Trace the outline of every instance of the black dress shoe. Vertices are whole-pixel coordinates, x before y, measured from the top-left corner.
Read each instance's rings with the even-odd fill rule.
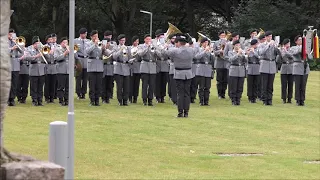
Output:
[[[272,100],[269,100],[268,103],[269,106],[272,106]]]
[[[123,101],[123,106],[128,106],[128,101],[124,100]]]
[[[161,98],[161,103],[165,103],[164,98]]]
[[[292,102],[290,98],[289,100],[288,98],[287,103],[291,104]]]
[[[15,106],[15,105],[14,101],[10,101],[9,103],[8,101],[8,106]]]
[[[286,100],[284,98],[283,100],[283,104],[286,104]]]
[[[21,99],[20,102],[22,104],[26,104],[26,100],[25,99]]]
[[[38,101],[38,106],[43,106],[42,101]]]
[[[187,118],[188,116],[188,111],[184,111],[184,117]]]
[[[148,99],[148,106],[153,106],[152,99]]]
[[[85,94],[82,94],[81,97],[81,99],[85,99]]]
[[[135,103],[136,105],[137,101],[137,97],[134,97],[133,99],[133,103]]]
[[[300,101],[300,106],[304,106],[305,105],[304,101]]]
[[[195,103],[195,100],[193,99],[191,99],[191,103]]]
[[[181,118],[184,117],[183,113],[181,112],[179,112],[177,116],[177,118]]]
[[[32,101],[32,105],[34,106],[38,106],[38,103],[36,101]]]
[[[89,105],[90,106],[95,106],[95,102],[91,101]]]

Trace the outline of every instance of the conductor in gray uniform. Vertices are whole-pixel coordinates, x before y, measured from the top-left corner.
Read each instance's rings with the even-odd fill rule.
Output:
[[[291,101],[293,93],[293,77],[292,73],[293,69],[293,57],[289,50],[290,50],[290,39],[284,39],[282,45],[283,46],[281,49],[281,55],[278,55],[277,58],[277,63],[282,64],[281,67],[280,71],[281,77],[281,97],[283,101],[284,105],[286,103],[291,103]]]
[[[22,52],[21,47],[19,48],[15,41],[15,39],[13,39],[13,35],[15,35],[15,31],[12,29],[10,29],[9,32],[8,36],[9,50],[10,55],[11,59],[11,85],[9,97],[8,102],[8,106],[15,106],[15,102],[14,100],[17,94],[19,77],[20,66],[20,62],[19,58],[23,55],[23,50]]]
[[[88,56],[87,67],[88,74],[89,80],[89,87],[90,105],[93,106],[100,106],[99,101],[100,96],[101,98],[102,86],[103,70],[103,64],[102,55],[106,55],[107,56],[109,55],[106,50],[105,45],[101,44],[98,36],[98,32],[97,30],[93,30],[90,35],[91,35],[91,41],[87,43],[86,47],[87,47],[85,51]]]
[[[302,39],[300,35],[297,35],[294,40],[296,44],[297,45],[290,48],[290,52],[293,56],[293,71],[292,73],[294,77],[295,87],[295,96],[296,104],[299,106],[303,106],[305,105],[306,87],[307,82],[308,78],[308,75],[310,72],[309,64],[304,60],[302,58]]]
[[[43,91],[45,79],[45,62],[41,55],[40,50],[41,52],[40,40],[38,36],[34,36],[32,39],[32,44],[28,49],[28,55],[25,59],[29,61],[30,61],[29,71],[30,81],[30,94],[32,98],[32,102],[33,106],[43,106]]]
[[[178,42],[178,48],[173,48],[167,51],[166,52],[166,53],[170,58],[173,61],[175,69],[174,74],[174,79],[176,80],[177,92],[177,97],[178,113],[177,117],[188,117],[190,106],[190,92],[191,80],[194,76],[192,72],[192,63],[194,55],[194,51],[191,47],[187,47],[186,45],[187,41],[188,43],[187,36],[182,34],[178,34],[176,35],[176,39]]]
[[[247,52],[248,57],[247,70],[247,93],[248,99],[250,103],[256,103],[256,99],[258,98],[258,94],[260,82],[260,73],[259,71],[260,67],[258,51],[257,47],[258,45],[258,40],[256,39],[252,39],[250,43],[251,44],[250,46],[252,47],[248,47]]]
[[[79,38],[77,38],[74,40],[74,44],[77,45],[78,45],[79,49],[76,54],[76,58],[80,64],[81,66],[76,75],[76,92],[78,96],[78,99],[85,99],[85,96],[87,92],[88,73],[87,70],[87,62],[88,58],[86,52],[85,53],[86,45],[90,40],[86,38],[87,36],[87,29],[85,28],[81,28],[79,31]]]
[[[228,52],[229,62],[230,60],[229,76],[230,84],[229,82],[230,92],[230,97],[232,101],[232,105],[240,105],[240,102],[243,91],[243,89],[245,74],[246,68],[245,70],[246,60],[245,55],[243,50],[241,49],[241,45],[239,41],[238,40],[233,42],[233,50]]]
[[[261,57],[260,62],[260,66],[261,86],[261,98],[263,102],[264,105],[272,105],[273,89],[274,80],[277,69],[276,62],[276,57],[278,54],[278,50],[276,46],[275,45],[275,41],[272,40],[272,32],[268,30],[265,34],[267,41],[268,42],[260,43],[258,48],[259,56]]]
[[[118,37],[119,45],[115,48],[115,52],[113,53],[114,65],[114,74],[117,86],[117,98],[120,106],[128,106],[129,90],[130,71],[129,60],[131,59],[131,55],[130,50],[125,44],[126,40],[126,38],[124,34],[120,34]]]
[[[145,35],[144,39],[145,43],[140,45],[139,46],[138,50],[138,54],[141,58],[141,63],[140,68],[142,83],[142,95],[143,103],[144,105],[153,106],[153,102],[152,102],[154,95],[156,76],[156,60],[159,56],[160,58],[161,53],[157,48],[152,45],[151,39],[150,35]]]

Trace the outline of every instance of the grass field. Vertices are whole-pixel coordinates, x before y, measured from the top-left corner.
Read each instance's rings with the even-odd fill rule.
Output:
[[[164,104],[157,104],[153,107],[143,107],[140,97],[138,104],[122,107],[117,106],[116,100],[112,100],[111,104],[98,107],[89,107],[88,99],[83,101],[75,100],[76,133],[75,140],[75,175],[77,179],[220,179],[318,179],[320,172],[320,164],[305,164],[304,160],[320,160],[320,154],[320,111],[320,72],[312,72],[308,79],[306,107],[298,107],[294,104],[282,104],[280,97],[280,75],[276,76],[274,94],[274,105],[270,107],[263,106],[261,102],[254,104],[248,104],[245,90],[241,106],[237,107],[231,106],[230,100],[218,100],[216,93],[216,80],[213,81],[209,107],[201,107],[197,104],[192,104],[189,117],[180,119],[175,118],[177,111],[175,106],[168,102]],[[56,120],[67,120],[67,107],[61,107],[57,104],[50,104],[43,107],[32,107],[29,99],[26,105],[20,105],[8,108],[5,120],[5,147],[13,152],[31,155],[39,159],[48,160],[48,145],[49,123]],[[235,157],[221,157],[214,153],[263,153],[265,156]]]

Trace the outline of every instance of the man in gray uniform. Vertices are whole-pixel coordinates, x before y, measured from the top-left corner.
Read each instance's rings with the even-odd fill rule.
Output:
[[[178,42],[178,48],[173,48],[165,52],[170,58],[173,62],[175,67],[174,78],[176,80],[177,92],[177,97],[178,113],[177,117],[188,117],[188,115],[190,107],[190,91],[191,79],[194,77],[192,71],[192,63],[194,55],[194,51],[191,47],[187,47],[186,45],[187,41],[188,43],[187,36],[182,34],[178,34],[176,35],[176,39]]]
[[[200,105],[203,106],[207,106],[209,105],[209,101],[211,84],[211,79],[213,78],[214,60],[214,54],[212,54],[212,50],[210,46],[207,38],[203,38],[201,41],[201,47],[200,47],[198,52],[195,56],[195,57],[198,61],[198,63],[196,71],[196,75],[198,79],[199,87],[199,92]]]
[[[57,95],[59,99],[59,104],[62,106],[66,106],[68,105],[69,81],[69,62],[68,64],[69,58],[69,53],[70,51],[68,45],[68,41],[66,37],[62,37],[60,41],[60,46],[56,47],[54,53],[54,58],[57,63],[57,76],[58,84],[57,91]]]
[[[15,102],[14,100],[17,95],[18,86],[19,76],[20,66],[20,62],[19,58],[23,55],[23,51],[22,51],[21,47],[18,46],[15,41],[16,39],[16,35],[14,30],[12,29],[10,29],[8,35],[9,51],[11,59],[11,87],[8,102],[8,106],[15,106]]]
[[[257,37],[256,37],[258,32],[257,29],[253,29],[251,30],[250,31],[250,38],[245,40],[244,43],[244,49],[245,47],[244,51],[245,50],[248,48],[250,48],[251,44],[250,43],[253,39],[257,39]]]
[[[225,31],[221,31],[220,33],[219,31],[219,40],[215,42],[214,47],[215,56],[217,57],[214,66],[215,67],[217,74],[216,76],[217,84],[218,98],[221,99],[225,99],[225,92],[227,88],[228,82],[228,70],[229,62],[223,57],[223,53],[226,46],[227,41],[225,38],[226,36]]]
[[[140,64],[141,66],[140,58],[138,55],[139,38],[138,36],[134,36],[132,39],[132,41],[131,52],[133,48],[134,50],[134,54],[131,54],[134,59],[135,57],[135,61],[131,64],[131,73],[130,82],[129,101],[132,103],[137,103],[137,99],[139,94],[140,78],[141,77],[140,70]]]
[[[79,100],[80,99],[85,99],[85,96],[87,92],[88,73],[87,72],[87,58],[88,58],[85,52],[86,46],[86,45],[90,40],[86,38],[87,36],[87,29],[85,28],[81,28],[79,31],[79,38],[77,38],[74,40],[74,44],[77,45],[78,45],[79,49],[76,54],[76,56],[75,56],[79,64],[78,65],[82,67],[77,67],[76,80],[76,92]]]
[[[28,95],[29,81],[29,60],[28,62],[25,58],[27,53],[27,50],[24,45],[22,48],[24,52],[23,56],[22,56],[19,58],[20,62],[19,82],[18,87],[18,99],[19,103],[24,104],[26,103],[26,99]]]
[[[117,86],[117,98],[120,106],[128,106],[129,90],[130,71],[129,60],[131,60],[131,55],[130,50],[126,45],[125,47],[126,38],[124,34],[120,34],[118,37],[119,45],[115,48],[115,52],[113,53],[114,65],[114,74]]]
[[[155,92],[156,98],[158,103],[164,103],[164,98],[166,95],[166,89],[168,81],[169,75],[169,63],[167,58],[162,57],[157,59],[157,70],[156,85]],[[153,42],[153,46],[164,46],[165,42],[165,39],[163,31],[160,29],[158,29],[155,33],[156,37]]]
[[[258,45],[258,40],[256,39],[254,39],[250,41],[251,47],[248,47],[247,52],[248,57],[247,72],[248,76],[247,77],[247,93],[248,99],[250,103],[256,103],[256,99],[258,98],[258,91],[260,84],[260,75],[259,68],[260,70],[259,56],[257,47]]]
[[[282,89],[281,93],[281,97],[283,101],[284,105],[286,103],[291,103],[292,96],[293,92],[293,77],[292,73],[293,69],[293,57],[291,53],[289,52],[290,48],[290,40],[288,39],[284,39],[282,44],[283,46],[281,49],[281,55],[278,55],[277,58],[277,63],[282,64],[281,67],[280,71],[281,77],[281,89]]]
[[[302,38],[300,35],[296,36],[294,40],[296,44],[297,45],[290,48],[290,52],[293,56],[293,71],[292,73],[294,77],[295,87],[295,96],[296,104],[299,106],[304,106],[305,104],[304,102],[305,100],[306,86],[308,78],[308,75],[310,72],[309,64],[304,60],[302,58]]]
[[[265,34],[266,38],[266,42],[260,44],[258,48],[259,56],[261,57],[260,62],[260,70],[259,70],[261,78],[261,98],[263,102],[264,105],[272,105],[273,89],[274,80],[276,71],[277,71],[276,60],[277,55],[279,55],[278,50],[276,46],[275,41],[272,40],[272,32],[268,30]]]
[[[244,51],[241,49],[241,45],[239,41],[238,40],[233,42],[233,50],[228,52],[228,58],[230,62],[229,75],[229,80],[230,96],[232,103],[232,105],[240,105],[240,102],[243,91],[244,80],[245,76],[245,70],[246,72],[245,66],[246,60]]]
[[[99,101],[100,96],[101,98],[102,87],[101,89],[102,84],[103,72],[103,64],[102,55],[106,55],[107,56],[109,55],[106,50],[105,45],[99,43],[100,41],[98,36],[98,32],[97,30],[93,30],[90,35],[91,37],[91,41],[87,43],[86,47],[87,47],[85,51],[88,56],[87,67],[88,74],[89,80],[89,87],[90,105],[93,106],[100,106]]]
[[[38,36],[34,36],[32,39],[32,45],[28,47],[28,55],[26,58],[26,60],[30,61],[29,71],[30,81],[30,93],[32,98],[32,102],[33,106],[43,106],[43,91],[45,79],[45,62],[40,52],[41,51],[40,40]]]
[[[57,75],[57,71],[56,64],[54,57],[54,51],[57,46],[53,46],[53,43],[51,35],[47,35],[46,38],[47,45],[46,43],[45,46],[49,46],[51,50],[50,51],[49,53],[44,55],[48,63],[47,65],[46,63],[46,69],[45,82],[44,93],[45,99],[47,103],[53,103],[54,101],[54,97],[57,86],[56,88]]]
[[[152,99],[153,101],[156,77],[156,59],[160,57],[161,57],[161,52],[157,48],[152,45],[152,40],[150,35],[145,35],[144,39],[145,43],[140,45],[139,44],[138,54],[141,58],[141,63],[140,68],[142,83],[142,95],[143,103],[144,105],[153,106]]]

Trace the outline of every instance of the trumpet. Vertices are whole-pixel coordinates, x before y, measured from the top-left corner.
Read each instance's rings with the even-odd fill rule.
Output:
[[[131,50],[131,54],[133,57],[137,55],[138,51],[138,47],[133,47]]]
[[[79,50],[79,45],[75,44],[74,47],[74,53],[77,53]]]
[[[155,52],[155,48],[152,44],[150,47],[151,52],[154,53]]]

